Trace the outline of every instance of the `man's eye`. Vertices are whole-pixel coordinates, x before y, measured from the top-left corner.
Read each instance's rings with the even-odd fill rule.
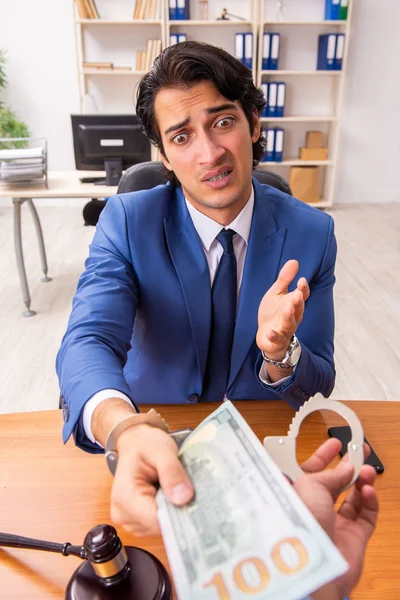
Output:
[[[180,133],[173,138],[173,142],[177,143],[178,145],[182,145],[187,139],[188,135],[183,133]]]
[[[217,122],[216,126],[221,128],[225,128],[230,126],[234,121],[234,118],[232,117],[225,117]]]

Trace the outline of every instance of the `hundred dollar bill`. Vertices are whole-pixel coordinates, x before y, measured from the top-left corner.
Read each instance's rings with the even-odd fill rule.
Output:
[[[346,572],[348,566],[345,560],[281,473],[249,426],[231,402],[226,401],[200,424],[184,443],[178,454],[194,485],[195,498],[188,506],[178,508],[169,503],[161,489],[157,494],[158,517],[179,600],[233,600],[250,598],[254,600],[300,600],[326,583]]]

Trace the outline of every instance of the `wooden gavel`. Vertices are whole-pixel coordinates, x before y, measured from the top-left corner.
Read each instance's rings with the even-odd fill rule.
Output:
[[[74,572],[67,586],[65,600],[86,600],[93,598],[100,600],[172,600],[171,581],[165,568],[157,558],[145,550],[135,547],[124,547],[113,526],[105,524],[93,527],[87,534],[82,546],[74,546],[67,542],[63,544],[39,540],[6,533],[0,533],[0,546],[31,549],[60,553],[64,556],[77,556],[85,561]]]

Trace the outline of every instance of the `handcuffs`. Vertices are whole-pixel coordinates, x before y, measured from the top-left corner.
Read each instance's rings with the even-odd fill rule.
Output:
[[[294,481],[304,473],[297,461],[296,454],[296,439],[303,421],[311,413],[322,410],[330,410],[340,415],[346,420],[351,429],[351,439],[347,447],[349,462],[354,466],[354,472],[351,482],[340,491],[343,491],[352,485],[357,478],[364,461],[363,443],[364,439],[363,428],[355,412],[341,402],[324,398],[321,394],[317,394],[302,405],[296,413],[292,421],[286,436],[268,436],[264,438],[263,443],[267,452],[282,472]],[[157,427],[167,432],[174,439],[179,449],[193,430],[188,428],[170,432],[168,425],[155,410],[152,409],[146,413],[137,413],[124,419],[113,428],[106,441],[105,452],[107,463],[111,473],[115,474],[118,461],[117,441],[122,432],[134,425],[146,423],[152,426]]]
[[[354,468],[353,476],[349,484],[339,491],[343,491],[350,487],[356,480],[364,461],[364,451],[363,447],[364,439],[363,428],[355,412],[341,402],[325,398],[321,394],[317,394],[302,405],[296,413],[292,421],[288,431],[287,436],[268,436],[264,438],[263,443],[267,452],[283,473],[293,481],[304,473],[297,461],[296,454],[296,439],[303,421],[311,413],[322,410],[330,410],[342,416],[347,422],[351,429],[351,438],[347,447],[348,459]]]

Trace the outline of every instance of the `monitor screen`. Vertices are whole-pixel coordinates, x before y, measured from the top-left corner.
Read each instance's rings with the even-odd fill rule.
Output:
[[[123,170],[135,164],[151,160],[151,145],[144,133],[136,115],[96,115],[71,115],[76,169],[81,170],[105,170],[107,160],[116,159],[121,161]]]

